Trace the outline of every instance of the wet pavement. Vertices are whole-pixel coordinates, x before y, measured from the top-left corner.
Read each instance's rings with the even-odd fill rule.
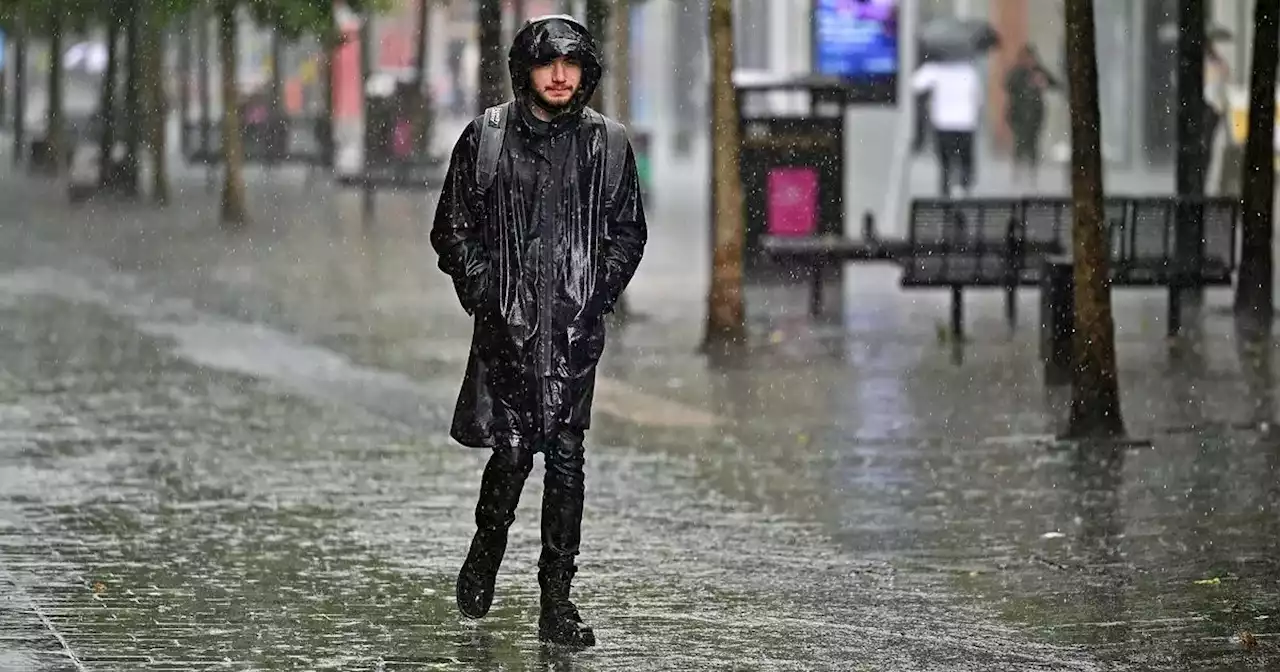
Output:
[[[999,295],[974,292],[969,300],[970,340],[959,352],[936,328],[947,316],[945,292],[901,292],[889,267],[859,267],[849,272],[849,308],[842,323],[812,323],[789,292],[753,296],[753,352],[734,362],[710,362],[696,354],[705,268],[701,194],[661,184],[652,199],[653,243],[630,297],[640,320],[613,329],[588,451],[588,509],[577,594],[602,646],[582,653],[545,650],[536,644],[537,474],[526,490],[493,616],[477,624],[457,616],[451,584],[465,549],[483,455],[450,445],[444,433],[470,330],[426,244],[429,196],[380,195],[377,221],[361,222],[358,196],[307,186],[289,172],[253,178],[255,224],[246,235],[221,232],[199,180],[186,181],[167,210],[113,203],[67,207],[57,186],[4,175],[0,185],[0,428],[0,670],[311,669],[1268,670],[1280,665],[1280,490],[1271,351],[1238,339],[1224,310],[1230,297],[1213,291],[1187,339],[1165,341],[1161,292],[1117,292],[1119,358],[1128,426],[1148,446],[1070,446],[1053,441],[1066,399],[1038,374],[1034,293],[1021,297],[1023,324],[1013,334],[1004,326]]]

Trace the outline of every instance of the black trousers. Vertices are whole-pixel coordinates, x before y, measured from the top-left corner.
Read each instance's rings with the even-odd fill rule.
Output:
[[[928,140],[929,120],[929,93],[919,94],[915,97],[916,112],[915,119],[915,125],[913,130],[912,151],[918,153],[923,151]]]
[[[974,133],[970,131],[949,131],[937,130],[936,139],[940,173],[940,195],[944,198],[950,197],[951,176],[954,171],[959,173],[959,184],[967,193],[971,190],[975,174],[974,153]]]
[[[566,430],[551,438],[531,440],[516,436],[502,437],[492,453],[483,473],[479,500],[476,509],[476,524],[480,531],[506,531],[515,520],[515,513],[525,481],[532,469],[534,454],[541,451],[544,455],[545,471],[541,527],[542,550],[538,566],[545,571],[572,570],[574,559],[579,552],[584,496],[584,432],[575,430]]]

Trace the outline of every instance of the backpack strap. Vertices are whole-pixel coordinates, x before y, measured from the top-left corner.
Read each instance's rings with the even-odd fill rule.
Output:
[[[595,111],[596,118],[603,124],[605,131],[605,151],[606,203],[607,208],[611,209],[618,194],[625,172],[625,166],[628,143],[627,131],[624,125]]]
[[[483,117],[476,163],[476,183],[481,192],[487,191],[495,178],[502,149],[504,144],[511,103],[507,103],[488,108]]]

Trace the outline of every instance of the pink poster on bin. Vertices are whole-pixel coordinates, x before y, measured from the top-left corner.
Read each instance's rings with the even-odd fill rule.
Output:
[[[769,171],[766,190],[766,227],[768,234],[779,236],[805,236],[815,234],[817,229],[818,192],[818,174],[816,169],[804,167],[778,167]]]

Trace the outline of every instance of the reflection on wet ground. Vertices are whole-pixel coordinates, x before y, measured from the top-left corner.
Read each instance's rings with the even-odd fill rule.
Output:
[[[69,650],[84,669],[191,669],[229,660],[232,669],[1009,669],[1273,669],[1280,661],[1280,547],[1272,349],[1238,335],[1212,292],[1197,331],[1178,343],[1164,341],[1159,293],[1121,292],[1116,298],[1126,418],[1141,446],[1064,445],[1052,440],[1065,399],[1041,383],[1032,325],[1009,335],[995,294],[970,298],[971,338],[959,365],[937,332],[946,296],[899,293],[890,271],[861,268],[850,273],[850,311],[841,325],[817,325],[774,302],[758,318],[758,343],[748,360],[714,367],[693,352],[697,304],[639,285],[632,301],[647,319],[618,329],[602,372],[614,400],[598,417],[589,458],[589,508],[581,587],[583,611],[603,633],[600,650],[570,656],[542,651],[534,643],[536,505],[523,508],[494,616],[478,626],[455,616],[450,583],[468,534],[471,500],[482,456],[449,446],[441,432],[468,335],[415,221],[390,204],[376,234],[357,233],[340,199],[290,220],[296,199],[272,198],[265,226],[246,242],[207,230],[198,213],[159,236],[155,214],[94,219],[76,228],[43,213],[40,226],[9,227],[1,269],[0,400],[3,417],[0,579],[14,586],[19,606],[0,605],[0,632],[18,642],[15,669],[63,669]],[[682,284],[681,234],[659,227],[649,288]],[[1034,322],[1034,294],[1020,312]],[[532,479],[526,503],[541,495]]]
[[[374,662],[429,669],[467,661],[509,664],[544,657],[534,641],[536,529],[518,528],[495,614],[479,626],[462,621],[452,607],[451,579],[469,532],[469,508],[479,456],[357,410],[313,404],[259,382],[191,366],[162,344],[92,306],[55,299],[14,298],[4,311],[0,345],[9,433],[4,441],[6,565],[18,592],[42,610],[13,609],[3,612],[4,629],[22,629],[34,641],[58,632],[86,669],[167,669],[229,660],[239,666],[351,669]],[[600,437],[591,463],[592,515],[586,530],[590,560],[581,585],[582,607],[608,636],[599,649],[574,659],[586,669],[731,669],[755,661],[787,670],[865,660],[899,669],[948,669],[974,659],[993,669],[1090,669],[1069,653],[1018,639],[922,585],[899,587],[892,566],[832,550],[814,523],[739,503],[707,488],[690,461],[632,451]],[[487,638],[494,647],[459,651],[457,643]]]

